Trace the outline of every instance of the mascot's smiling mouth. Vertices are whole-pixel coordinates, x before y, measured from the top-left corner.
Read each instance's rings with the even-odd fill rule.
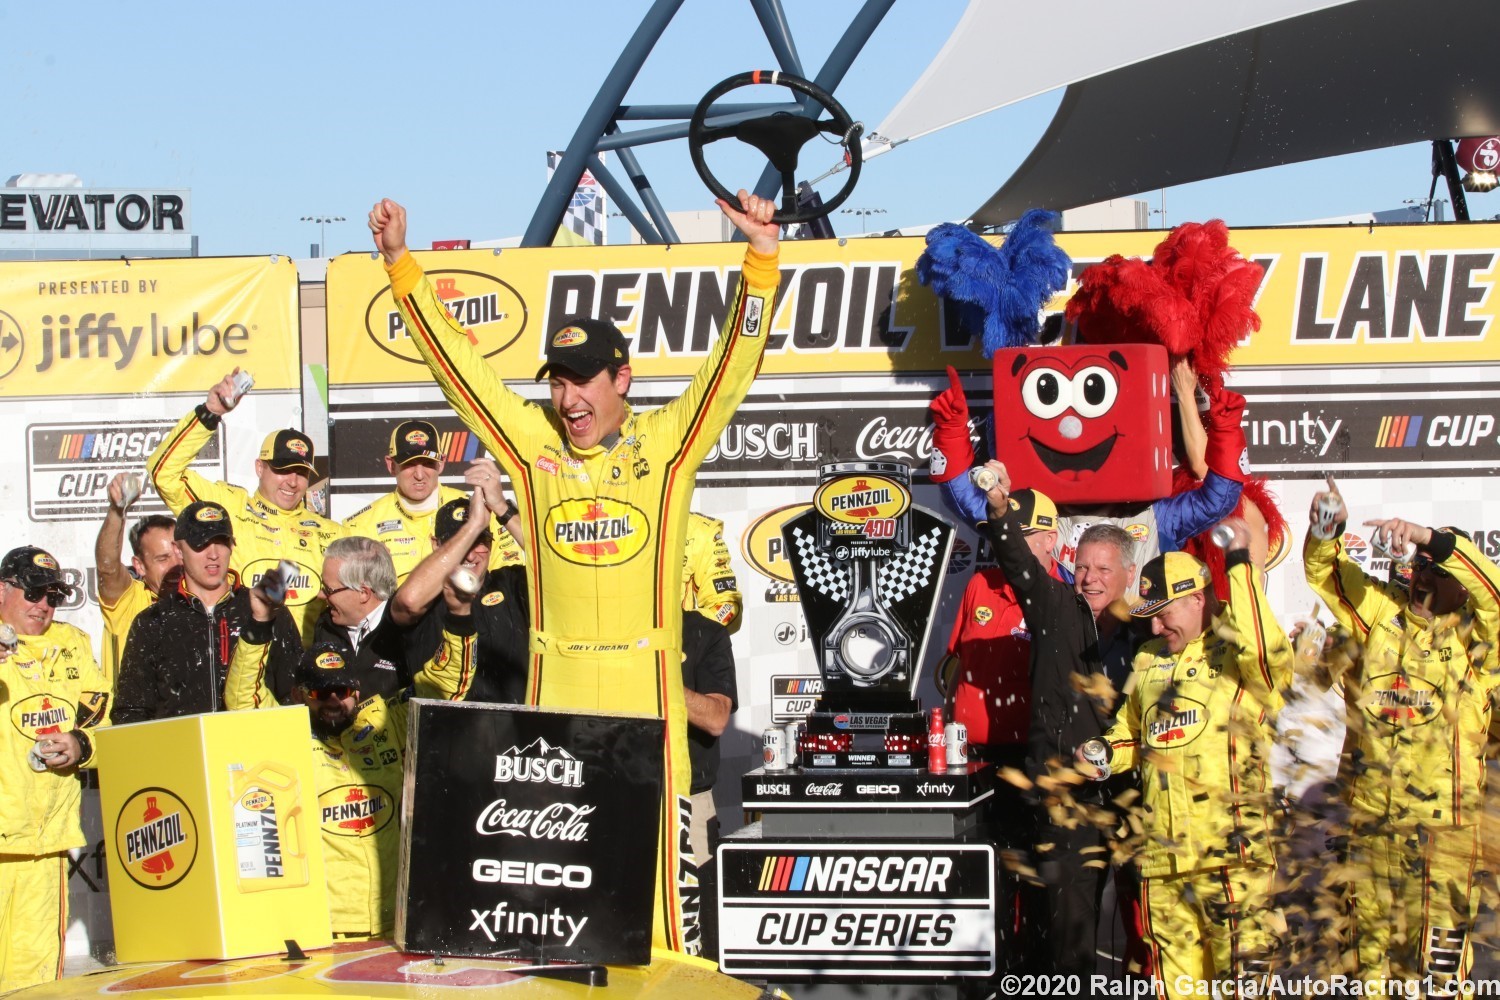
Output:
[[[1105,464],[1120,434],[1116,432],[1098,444],[1079,453],[1065,453],[1049,447],[1032,438],[1028,439],[1037,456],[1048,470],[1064,479],[1077,480],[1085,474],[1095,473]]]

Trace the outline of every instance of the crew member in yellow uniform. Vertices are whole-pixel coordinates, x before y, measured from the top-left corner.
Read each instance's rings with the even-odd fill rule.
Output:
[[[95,545],[97,595],[105,627],[101,665],[113,681],[117,682],[126,639],[136,617],[157,598],[164,576],[182,564],[174,540],[175,518],[157,513],[141,518],[130,528],[128,535],[133,555],[131,565],[134,575],[122,564],[121,553],[127,507],[125,492],[127,473],[118,473],[107,487],[109,505]]]
[[[1330,491],[1314,497],[1312,519],[1317,524],[1317,502],[1330,496],[1339,508],[1332,537],[1324,541],[1309,532],[1303,552],[1307,583],[1365,652],[1343,677],[1347,726],[1338,782],[1350,809],[1349,864],[1359,873],[1351,878],[1355,942],[1362,978],[1431,979],[1434,996],[1450,993],[1470,975],[1478,900],[1476,878],[1486,773],[1485,752],[1492,707],[1500,682],[1495,643],[1500,616],[1500,572],[1467,537],[1450,529],[1435,530],[1395,518],[1369,522],[1375,539],[1395,553],[1417,546],[1410,588],[1371,579],[1347,554],[1342,540],[1347,511],[1330,478]]]
[[[1269,751],[1276,714],[1293,673],[1289,642],[1271,612],[1249,554],[1251,534],[1244,521],[1224,521],[1235,533],[1225,559],[1231,595],[1221,615],[1206,566],[1184,552],[1168,552],[1151,559],[1142,570],[1134,618],[1150,618],[1155,638],[1142,645],[1133,662],[1134,686],[1105,737],[1109,762],[1097,779],[1139,767],[1143,794],[1140,818],[1145,839],[1137,852],[1146,940],[1153,952],[1157,978],[1167,996],[1194,996],[1202,981],[1233,980],[1239,985],[1267,973],[1276,942],[1267,922],[1275,860],[1270,839]]]
[[[39,548],[27,546],[11,550],[0,563],[0,621],[16,633],[15,645],[0,644],[0,708],[6,716],[0,728],[0,993],[61,978],[68,920],[67,897],[68,850],[86,845],[79,819],[81,794],[76,768],[93,766],[93,744],[85,730],[107,722],[110,681],[95,660],[89,637],[74,626],[53,620],[57,605],[71,598],[55,558]]]
[[[345,519],[343,525],[348,535],[375,538],[389,550],[399,582],[403,582],[417,564],[433,551],[431,541],[436,510],[450,501],[467,497],[465,492],[438,482],[447,462],[439,447],[438,431],[426,420],[406,420],[397,424],[392,432],[385,461],[386,469],[396,478],[396,488]],[[523,562],[521,548],[506,531],[494,530],[490,569]],[[513,504],[498,528],[515,515]]]
[[[636,414],[625,400],[631,381],[628,342],[613,324],[581,317],[567,320],[548,334],[545,353],[552,408],[528,401],[508,389],[443,306],[406,247],[406,212],[390,199],[374,205],[368,220],[391,277],[392,290],[408,330],[448,400],[509,475],[520,510],[528,573],[532,663],[527,698],[536,705],[651,712],[666,720],[664,795],[658,849],[654,944],[691,953],[698,950],[696,880],[687,844],[690,778],[681,673],[682,555],[695,472],[748,391],[763,355],[778,282],[778,226],[770,221],[774,204],[740,191],[743,213],[720,201],[721,210],[749,240],[738,289],[729,300],[723,332],[682,396],[655,410]]]
[[[195,500],[210,500],[224,507],[233,519],[235,544],[230,565],[245,586],[257,585],[261,575],[286,559],[298,565],[300,571],[288,586],[286,602],[305,644],[312,642],[314,624],[325,605],[318,595],[321,585],[320,572],[326,547],[345,533],[340,525],[314,512],[304,503],[313,468],[314,450],[311,440],[302,432],[289,428],[274,431],[265,438],[254,468],[259,482],[255,494],[228,483],[210,481],[189,466],[210,439],[224,416],[239,402],[232,381],[237,368],[209,390],[206,398],[165,436],[147,461],[147,471],[161,498],[176,515]]]
[[[337,938],[362,938],[386,934],[394,928],[401,805],[410,698],[463,699],[473,671],[476,638],[470,603],[444,586],[448,609],[441,646],[408,686],[388,700],[377,694],[361,699],[359,675],[345,655],[347,650],[333,643],[316,643],[294,664],[269,662],[284,653],[270,642],[276,610],[257,587],[250,592],[253,621],[243,629],[226,679],[225,702],[230,710],[278,707],[266,680],[271,671],[293,676],[309,710],[332,929]]]
[[[694,511],[689,513],[684,558],[684,611],[697,611],[705,617],[723,626],[732,633],[738,629],[743,602],[730,560],[730,553],[723,537],[724,526],[721,520]]]

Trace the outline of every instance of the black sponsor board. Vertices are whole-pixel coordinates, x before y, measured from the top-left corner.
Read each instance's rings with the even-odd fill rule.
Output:
[[[880,764],[780,771],[751,770],[741,778],[744,808],[768,812],[790,810],[801,812],[824,811],[902,809],[963,811],[992,796],[996,772],[987,764],[972,762],[964,768],[938,774],[915,768],[897,769]],[[926,745],[915,756],[925,763]]]
[[[798,975],[844,978],[939,978],[988,976],[995,970],[994,848],[990,844],[878,843],[847,845],[803,842],[738,843],[731,839],[722,844],[718,853],[720,952],[721,971],[734,976],[784,977]]]
[[[49,422],[29,425],[26,429],[29,515],[33,521],[101,520],[109,506],[108,487],[115,475],[123,471],[141,474],[143,492],[131,509],[130,518],[170,512],[145,475],[146,460],[178,420],[163,419],[114,422]],[[223,428],[211,436],[188,467],[212,480],[224,479]]]
[[[406,769],[395,939],[403,950],[419,953],[628,964],[649,963],[663,754],[664,721],[644,716],[587,714],[491,705],[416,700],[413,709]]]

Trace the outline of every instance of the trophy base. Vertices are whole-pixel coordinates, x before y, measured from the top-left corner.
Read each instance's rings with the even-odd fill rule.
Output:
[[[924,769],[928,763],[926,723],[918,702],[910,698],[887,697],[876,699],[863,699],[840,710],[821,710],[810,713],[798,742],[796,759],[800,767],[810,769]]]

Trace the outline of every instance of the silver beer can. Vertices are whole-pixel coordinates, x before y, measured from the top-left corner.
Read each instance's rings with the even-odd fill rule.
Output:
[[[786,723],[784,729],[786,740],[786,754],[789,767],[795,768],[799,766],[799,736],[801,728],[801,722]]]
[[[1085,761],[1094,766],[1108,772],[1111,756],[1108,745],[1101,738],[1093,738],[1081,744],[1080,751],[1081,755]]]
[[[967,727],[963,722],[951,721],[946,726],[944,732],[947,764],[949,768],[966,768],[968,763]]]
[[[1333,538],[1338,514],[1342,506],[1341,498],[1336,494],[1325,493],[1318,499],[1316,507],[1317,521],[1310,528],[1310,532],[1317,538],[1321,540],[1328,540]]]
[[[782,728],[773,725],[766,728],[763,733],[763,767],[766,772],[787,770],[789,764],[785,732]]]
[[[974,486],[983,492],[987,493],[995,487],[999,481],[998,475],[986,466],[978,466],[971,469],[969,475]]]

